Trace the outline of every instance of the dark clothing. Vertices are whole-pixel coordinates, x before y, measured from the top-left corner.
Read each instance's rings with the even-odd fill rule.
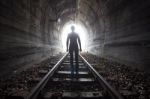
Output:
[[[68,43],[70,39],[69,49],[70,57],[71,73],[72,77],[74,74],[74,72],[75,70],[77,75],[78,73],[78,42],[81,47],[80,40],[80,39],[77,33],[73,32],[69,34],[67,38],[67,49],[68,47]],[[75,53],[75,61],[76,65],[74,69],[74,66],[73,62],[74,58],[73,60],[74,55]]]
[[[78,34],[74,33],[70,33],[68,36],[68,37],[70,40],[69,52],[75,51],[79,50],[78,49],[77,39],[79,38]]]

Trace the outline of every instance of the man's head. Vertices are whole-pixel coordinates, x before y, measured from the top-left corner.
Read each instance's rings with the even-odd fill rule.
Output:
[[[76,27],[72,26],[71,27],[72,32],[74,32],[75,28]]]

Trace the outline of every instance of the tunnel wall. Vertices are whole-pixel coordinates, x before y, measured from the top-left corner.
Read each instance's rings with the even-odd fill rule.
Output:
[[[150,24],[150,1],[148,0],[120,0],[120,2],[113,0],[110,2],[104,3],[107,5],[105,5],[107,9],[105,9],[105,20],[107,20],[107,29],[105,32],[105,36],[103,52],[103,57],[117,61],[121,63],[126,64],[135,68],[139,68],[143,70],[150,71]]]
[[[0,3],[0,54],[0,76],[6,75],[11,73],[15,70],[22,68],[26,68],[30,66],[35,63],[39,62],[48,57],[57,53],[55,52],[59,50],[59,45],[58,32],[56,28],[55,29],[56,24],[55,21],[49,21],[50,16],[47,9],[45,3],[46,5],[45,0],[1,0]]]

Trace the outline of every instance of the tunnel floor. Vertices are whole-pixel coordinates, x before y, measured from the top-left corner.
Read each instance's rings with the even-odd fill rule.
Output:
[[[97,57],[94,55],[86,53],[81,54],[86,58],[89,62],[99,73],[99,74],[103,76],[106,81],[118,91],[126,98],[124,99],[150,99],[150,75],[145,72],[141,71],[140,70],[131,68],[128,66],[115,62],[102,58]],[[40,77],[41,77],[47,73],[49,67],[50,70],[62,56],[62,54],[59,55],[55,56],[54,56],[45,60],[39,64],[36,64],[30,68],[27,69],[20,72],[16,72],[6,79],[1,79],[0,82],[0,93],[1,99],[5,99],[7,97],[12,97],[10,96],[17,97],[26,97],[34,86],[40,81]],[[52,90],[59,92],[59,86],[57,87]],[[64,87],[66,87],[69,85],[65,85],[63,82]],[[62,85],[62,83],[60,84],[57,85]],[[74,89],[70,89],[70,90],[74,90],[75,91]],[[76,85],[72,85],[70,86],[74,86]],[[86,89],[85,89],[83,90],[88,90]],[[57,94],[55,95],[60,95],[58,94]],[[20,98],[18,99],[23,99],[21,98]]]

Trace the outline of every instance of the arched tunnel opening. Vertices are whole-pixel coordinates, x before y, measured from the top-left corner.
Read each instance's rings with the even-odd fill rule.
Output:
[[[150,89],[148,82],[150,81],[149,74],[150,76],[150,25],[150,0],[0,0],[0,95],[5,92],[1,89],[4,85],[3,84],[5,81],[10,82],[8,78],[18,73],[18,74],[24,72],[29,69],[37,67],[42,64],[49,64],[48,61],[52,61],[53,64],[53,58],[66,53],[66,42],[67,36],[71,31],[71,26],[74,25],[75,27],[75,32],[77,32],[81,39],[82,52],[80,53],[90,62],[96,64],[98,68],[103,67],[107,67],[108,71],[107,71],[106,75],[112,74],[114,78],[113,82],[117,85],[119,81],[124,80],[127,84],[125,83],[126,89],[130,88],[130,91],[124,93],[130,94],[137,99],[149,99],[150,97],[149,93]],[[113,75],[113,72],[119,74],[119,79],[115,74]],[[29,73],[30,76],[34,73]],[[119,86],[124,86],[119,83]],[[133,90],[137,88],[136,92]],[[111,78],[110,76],[105,79]],[[119,91],[120,87],[117,87]]]
[[[62,39],[61,43],[62,42],[63,49],[65,52],[67,48],[66,47],[66,43],[68,34],[71,33],[71,26],[74,26],[75,27],[75,31],[79,36],[81,40],[81,43],[83,52],[87,51],[88,37],[87,39],[88,35],[87,30],[83,25],[79,24],[74,24],[69,22],[67,23],[66,23],[62,29],[61,35]]]

